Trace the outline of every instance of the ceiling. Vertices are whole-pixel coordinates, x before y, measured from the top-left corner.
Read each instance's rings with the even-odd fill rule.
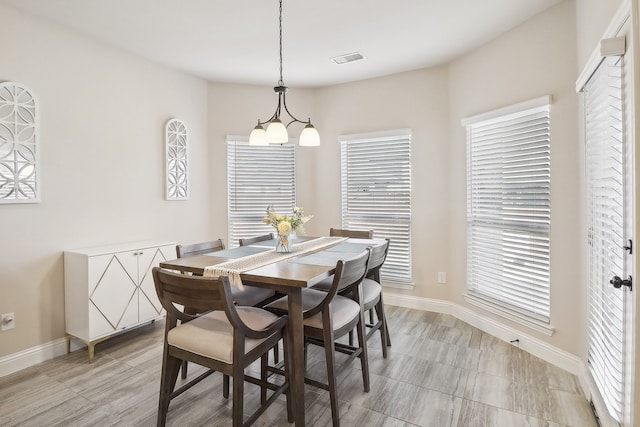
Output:
[[[285,0],[283,6],[283,78],[288,87],[319,87],[375,77],[442,64],[483,44],[562,0]],[[278,0],[0,0],[0,3],[50,20],[108,44],[211,81],[274,85],[279,80],[278,19]],[[337,65],[330,58],[359,51],[365,56],[365,60]]]

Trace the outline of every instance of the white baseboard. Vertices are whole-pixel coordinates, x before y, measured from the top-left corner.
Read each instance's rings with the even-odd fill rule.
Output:
[[[579,377],[584,374],[584,362],[578,357],[519,330],[496,321],[467,308],[451,302],[391,293],[385,290],[384,297],[385,304],[441,313],[451,315],[477,328],[506,342],[518,339],[518,347],[527,352],[567,371]]]
[[[386,304],[452,315],[457,318],[483,331],[507,342],[518,338],[520,348],[579,377],[583,385],[586,370],[584,362],[576,356],[517,330],[459,305],[446,301],[391,293],[385,290],[384,299]],[[0,377],[2,377],[34,365],[62,355],[66,353],[66,347],[65,338],[57,340],[0,358]],[[72,340],[72,351],[80,347]]]
[[[26,368],[62,355],[66,353],[66,339],[62,338],[54,341],[30,348],[17,353],[14,353],[0,358],[0,378]]]

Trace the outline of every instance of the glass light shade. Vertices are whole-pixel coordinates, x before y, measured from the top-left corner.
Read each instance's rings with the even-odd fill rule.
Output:
[[[288,133],[286,128],[282,122],[278,119],[274,119],[268,126],[266,130],[266,139],[267,143],[284,143],[288,142]]]
[[[300,135],[299,140],[299,146],[320,146],[320,138],[319,134],[313,125],[309,123],[305,126]]]
[[[250,135],[249,140],[249,145],[254,146],[264,146],[268,144],[266,137],[266,133],[265,129],[261,126],[257,125],[253,130]]]

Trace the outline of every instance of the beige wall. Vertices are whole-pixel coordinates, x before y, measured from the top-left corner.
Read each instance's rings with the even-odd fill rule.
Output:
[[[624,0],[575,0],[576,5],[577,47],[578,59],[577,64],[578,68],[578,72],[581,71],[587,60],[599,43],[600,39],[615,13],[622,4]]]
[[[437,271],[449,271],[448,256],[449,249],[448,220],[449,190],[447,185],[450,138],[448,124],[448,67],[442,66],[326,88],[318,91],[317,104],[321,119],[323,143],[315,156],[317,166],[311,179],[315,182],[315,201],[314,212],[318,216],[309,225],[309,230],[326,233],[330,227],[341,226],[340,190],[340,146],[337,139],[340,135],[408,128],[412,129],[412,227],[413,275],[416,287],[412,292],[393,291],[423,297],[448,299],[449,286],[437,284]]]
[[[577,96],[574,89],[576,76],[575,35],[575,17],[574,2],[566,1],[552,8],[468,55],[453,62],[450,76],[452,153],[450,167],[451,206],[450,204],[452,250],[450,254],[452,266],[452,301],[466,305],[463,297],[466,285],[465,256],[466,241],[465,228],[465,169],[456,166],[465,162],[465,132],[459,121],[463,118],[545,95],[552,95],[551,129],[551,323],[557,331],[551,338],[515,325],[509,325],[574,354],[579,353],[584,317],[581,305],[575,303],[582,293],[580,279],[579,226],[578,200],[580,185],[578,149],[580,144],[577,135]],[[490,317],[495,316],[470,307]]]
[[[60,338],[64,335],[63,249],[141,239],[189,241],[220,237],[226,239],[226,135],[248,135],[258,117],[265,119],[274,111],[276,98],[271,87],[210,83],[155,65],[0,6],[0,81],[18,81],[31,87],[40,100],[43,177],[43,203],[0,206],[0,313],[14,311],[17,319],[15,331],[0,333],[0,357]],[[298,148],[298,202],[316,217],[305,227],[310,234],[323,233],[340,223],[339,145],[337,136],[411,127],[413,134],[413,219],[412,224],[414,289],[410,291],[387,290],[408,295],[453,301],[490,318],[494,316],[464,303],[466,242],[465,137],[460,121],[465,117],[551,93],[552,97],[552,323],[558,331],[551,339],[501,319],[497,320],[572,353],[584,356],[585,310],[580,244],[580,206],[581,168],[579,125],[580,97],[574,93],[575,78],[621,1],[567,0],[449,65],[314,90],[293,88],[288,93],[291,112],[311,117],[321,133],[321,148]],[[191,198],[186,202],[163,201],[163,125],[172,116],[185,120],[190,130]],[[436,284],[438,270],[448,272],[448,284]]]
[[[0,357],[64,337],[63,250],[72,248],[147,239],[192,240],[209,234],[208,211],[207,111],[206,82],[148,62],[0,6],[0,81],[13,81],[27,85],[39,99],[41,124],[42,202],[37,204],[0,205],[0,313],[15,312],[15,330],[0,333]],[[175,117],[183,119],[190,133],[191,196],[189,201],[164,202],[164,126],[167,120]]]

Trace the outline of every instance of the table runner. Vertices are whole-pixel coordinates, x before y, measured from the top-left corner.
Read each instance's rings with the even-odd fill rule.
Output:
[[[203,275],[206,277],[218,277],[222,275],[227,275],[232,285],[240,289],[243,289],[241,278],[241,273],[273,263],[322,249],[326,247],[331,246],[346,240],[344,237],[320,237],[315,239],[292,245],[292,251],[288,253],[281,253],[271,250],[243,257],[215,265],[205,267]]]

